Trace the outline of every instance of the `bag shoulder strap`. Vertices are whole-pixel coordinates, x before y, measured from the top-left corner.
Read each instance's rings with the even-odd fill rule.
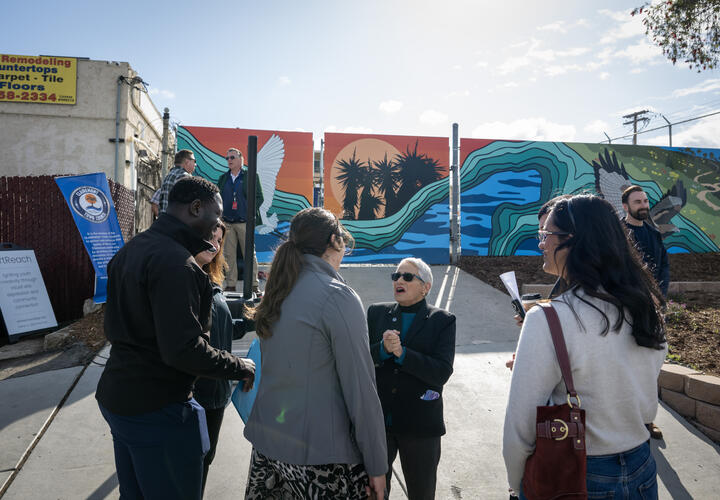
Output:
[[[569,358],[560,321],[556,311],[550,302],[540,302],[536,305],[540,305],[546,317],[550,330],[557,358],[565,385],[570,398],[577,398],[577,394],[574,387]]]

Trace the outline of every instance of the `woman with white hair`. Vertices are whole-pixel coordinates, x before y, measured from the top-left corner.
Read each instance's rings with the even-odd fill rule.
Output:
[[[433,277],[429,266],[419,258],[407,258],[402,260],[391,277],[395,302],[373,304],[368,310],[368,322],[370,349],[375,365],[378,394],[381,402],[385,421],[389,465],[391,466],[398,452],[410,500],[435,498],[437,468],[439,461],[441,436],[445,434],[442,393],[444,385],[452,374],[455,349],[455,315],[426,303],[426,297],[432,286]],[[386,476],[389,491],[392,468],[390,467]]]

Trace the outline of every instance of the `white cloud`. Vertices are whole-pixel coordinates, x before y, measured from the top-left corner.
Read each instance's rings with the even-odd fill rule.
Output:
[[[157,95],[164,98],[169,99],[174,99],[176,96],[174,92],[169,90],[153,88],[148,89],[148,94],[151,96]]]
[[[681,89],[675,90],[672,94],[673,97],[682,97],[694,94],[708,92],[715,90],[720,89],[720,79],[709,79],[692,87]]]
[[[509,58],[498,67],[498,72],[501,76],[518,70],[526,66],[530,65],[530,58],[524,57],[517,57]]]
[[[341,129],[334,125],[329,125],[325,127],[324,132],[329,133],[342,133],[365,134],[369,134],[373,133],[373,129],[368,127],[358,126],[351,126],[345,127]]]
[[[501,87],[506,88],[515,88],[519,87],[519,84],[513,81],[511,81],[502,85]]]
[[[466,97],[470,96],[470,91],[467,89],[460,91],[453,91],[449,93],[444,97],[447,99],[457,97]]]
[[[678,131],[676,127],[673,127],[672,141],[674,147],[695,147],[716,148],[720,148],[720,120],[716,119],[709,119],[699,120],[682,131]],[[638,138],[638,143],[662,146],[667,146],[669,142],[667,128],[656,136],[646,138],[641,135]]]
[[[599,13],[609,17],[620,24],[606,32],[604,36],[601,38],[600,43],[605,44],[615,43],[619,40],[645,35],[645,28],[642,22],[642,16],[631,16],[629,10],[617,11],[611,11],[607,9],[598,10]]]
[[[610,77],[610,73],[606,72],[602,72],[599,76],[601,80],[606,80]]]
[[[551,122],[543,118],[526,118],[508,122],[490,122],[481,124],[472,130],[472,137],[478,138],[495,139],[511,139],[534,140],[559,141],[573,141],[577,132],[573,125],[564,125]]]
[[[656,64],[662,62],[662,50],[658,47],[647,42],[647,40],[643,40],[636,44],[627,46],[624,50],[616,52],[614,56],[627,58],[634,64],[648,63],[657,58]]]
[[[646,71],[646,68],[645,68],[639,67],[641,68],[632,68],[634,69],[630,70],[630,74],[638,74],[642,73]]]
[[[476,64],[477,67],[484,68],[488,66],[490,64],[486,61],[478,61]]]
[[[537,27],[537,31],[551,31],[563,33],[567,31],[564,21],[557,21],[543,26]]]
[[[462,65],[461,65],[457,64],[459,65],[455,65],[451,68],[456,71],[462,70]]]
[[[439,125],[448,122],[448,115],[438,111],[431,109],[429,109],[422,112],[419,117],[420,122],[425,124],[432,125]]]
[[[588,133],[598,135],[602,135],[607,129],[608,131],[609,126],[606,121],[600,120],[594,120],[586,125],[583,130]]]
[[[284,75],[278,78],[278,84],[282,86],[289,85],[291,84],[291,80],[288,76]]]
[[[402,108],[403,104],[401,101],[393,100],[388,100],[381,102],[379,106],[379,110],[387,114],[394,114]]]

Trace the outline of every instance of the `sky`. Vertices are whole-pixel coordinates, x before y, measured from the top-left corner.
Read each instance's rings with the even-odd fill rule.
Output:
[[[631,133],[631,126],[623,126],[623,115],[645,109],[652,111],[646,129],[665,125],[662,114],[672,123],[720,110],[720,76],[716,70],[698,73],[681,64],[673,66],[649,41],[639,18],[628,13],[643,0],[590,2],[573,0],[518,1],[402,0],[326,1],[268,0],[142,1],[70,0],[60,3],[43,0],[32,1],[32,14],[25,3],[4,0],[0,51],[8,54],[78,56],[97,60],[126,61],[147,82],[151,98],[159,110],[167,106],[174,122],[185,125],[313,132],[317,146],[324,132],[450,136],[452,123],[459,123],[460,137],[588,142],[597,142]],[[720,147],[720,114],[673,127],[673,146]],[[638,144],[668,145],[668,129],[639,135]],[[632,143],[630,137],[613,143]]]

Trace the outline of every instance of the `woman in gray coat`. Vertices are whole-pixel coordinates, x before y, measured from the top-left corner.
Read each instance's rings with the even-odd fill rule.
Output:
[[[382,411],[376,390],[374,365],[369,350],[367,324],[360,299],[337,272],[351,237],[332,213],[319,207],[301,210],[292,220],[288,239],[276,251],[263,299],[257,309],[255,317],[262,355],[262,373],[257,396],[244,433],[253,446],[245,498],[267,498],[286,494],[294,498],[384,498],[387,455]]]

